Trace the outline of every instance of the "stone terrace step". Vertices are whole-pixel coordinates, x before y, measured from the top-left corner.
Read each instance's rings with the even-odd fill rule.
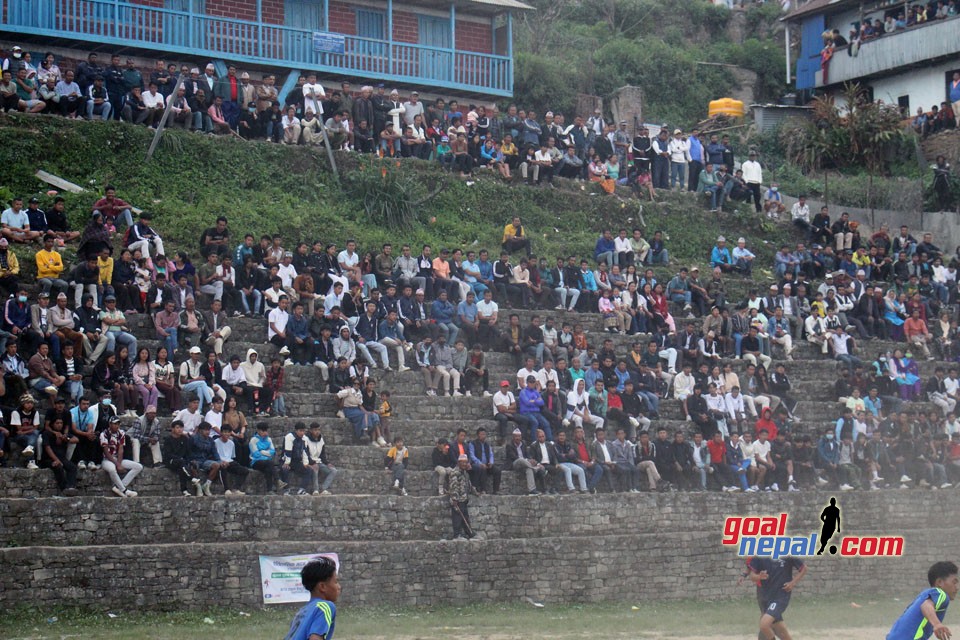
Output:
[[[56,495],[57,491],[52,472],[45,470],[8,469],[0,470],[0,496],[33,498]],[[392,488],[392,476],[380,467],[369,470],[340,469],[331,489],[336,495],[397,495]],[[146,468],[135,480],[130,488],[145,496],[180,496],[177,480],[171,472],[165,469]],[[405,479],[406,488],[412,499],[437,495],[436,475],[431,471],[420,471],[408,469]],[[84,495],[112,497],[109,480],[104,471],[81,471],[78,477],[78,489]],[[509,494],[527,493],[525,485],[514,472],[504,472],[501,492]],[[251,493],[265,493],[263,475],[251,472],[244,490]],[[217,484],[213,487],[216,493],[222,493],[222,487]]]
[[[297,541],[302,534],[303,522],[322,523],[323,538],[332,541],[436,540],[449,535],[449,507],[445,498],[413,500],[396,496],[328,496],[323,498],[284,496],[246,496],[234,498],[187,499],[167,497],[143,497],[127,501],[93,496],[71,499],[0,499],[0,534],[9,546],[31,545],[56,547],[172,544],[194,542]],[[583,496],[487,496],[470,498],[472,525],[488,539],[510,539],[594,535],[605,532],[628,530],[635,534],[670,534],[697,531],[715,532],[721,525],[719,512],[741,513],[767,507],[791,512],[791,529],[795,530],[816,517],[802,510],[819,499],[825,502],[829,492],[810,491],[797,494],[650,493]],[[857,507],[844,505],[844,515],[858,531],[875,528],[875,523],[867,522],[874,509],[886,509],[929,495],[914,491],[858,493]],[[946,491],[937,495],[944,504],[960,503],[960,491]],[[950,516],[941,509],[930,516],[945,523]]]

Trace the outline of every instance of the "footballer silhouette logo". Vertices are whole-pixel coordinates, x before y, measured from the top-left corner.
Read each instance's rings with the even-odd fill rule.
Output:
[[[820,539],[820,547],[816,555],[822,555],[826,546],[835,533],[840,534],[840,508],[836,506],[836,497],[831,497],[828,505],[821,511],[820,518],[822,524]],[[837,545],[831,545],[829,551],[831,555],[837,554]]]

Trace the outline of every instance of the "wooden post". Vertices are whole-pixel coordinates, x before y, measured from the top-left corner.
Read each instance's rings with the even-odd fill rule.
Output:
[[[170,113],[172,109],[173,99],[168,99],[162,116],[150,145],[146,153],[145,162],[149,162],[158,144],[161,137]],[[184,78],[183,74],[180,74],[171,96],[175,96],[181,86],[183,86]]]
[[[455,81],[456,75],[456,6],[451,2],[450,9],[451,54],[450,69],[450,80],[451,82]]]
[[[262,0],[256,0],[256,17],[258,25],[257,26],[258,31],[257,46],[258,56],[262,58],[263,56],[263,23],[262,4]],[[245,108],[245,104],[241,106]]]
[[[393,0],[387,0],[387,54],[388,74],[394,75],[398,75],[397,69],[394,69],[393,58]]]

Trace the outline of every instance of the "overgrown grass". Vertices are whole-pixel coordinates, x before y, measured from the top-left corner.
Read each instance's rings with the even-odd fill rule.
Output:
[[[44,207],[53,203],[46,186],[33,176],[39,168],[88,188],[90,194],[65,194],[72,224],[79,229],[86,224],[92,204],[108,183],[116,185],[119,197],[154,213],[154,226],[160,230],[168,247],[196,253],[202,231],[220,214],[227,216],[236,243],[244,233],[281,233],[288,248],[300,240],[343,243],[349,237],[357,238],[361,251],[378,250],[383,242],[452,247],[498,249],[503,226],[514,215],[522,215],[536,253],[549,258],[573,254],[590,257],[601,228],[633,228],[645,220],[647,233],[663,229],[671,254],[679,263],[705,265],[717,235],[746,236],[765,265],[773,255],[772,246],[791,237],[790,227],[764,224],[748,206],[720,218],[707,212],[703,198],[686,193],[658,193],[658,204],[640,203],[625,191],[614,197],[603,194],[593,185],[558,180],[558,188],[506,184],[486,171],[469,181],[441,171],[438,165],[411,160],[378,162],[351,155],[338,156],[342,171],[399,172],[414,204],[411,223],[399,230],[390,230],[380,218],[370,219],[360,198],[335,183],[323,153],[302,147],[290,147],[173,131],[166,133],[179,144],[160,145],[151,163],[142,160],[153,132],[121,123],[72,122],[57,118],[0,115],[0,132],[17,143],[0,147],[0,166],[6,167],[0,189],[26,197],[38,194]]]
[[[460,607],[403,608],[353,608],[343,605],[338,612],[336,636],[344,638],[389,638],[397,640],[463,638],[546,638],[571,639],[589,636],[604,638],[739,638],[755,636],[759,615],[751,588],[744,587],[722,601],[633,602],[585,604],[546,603],[541,610],[526,604],[465,605]],[[284,636],[296,607],[291,605],[263,610],[238,608],[225,601],[223,609],[177,613],[116,613],[112,619],[105,611],[10,609],[0,613],[0,625],[7,639],[50,639],[76,636],[112,640],[181,640],[188,637],[209,640],[272,640]],[[813,598],[799,591],[785,617],[792,632],[803,637],[873,638],[885,633],[907,602],[889,597],[848,596],[841,598]]]

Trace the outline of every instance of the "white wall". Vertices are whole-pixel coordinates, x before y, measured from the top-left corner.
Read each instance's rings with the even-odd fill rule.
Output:
[[[875,98],[889,104],[897,104],[898,96],[909,95],[910,115],[914,115],[918,107],[922,107],[928,112],[933,105],[939,106],[942,101],[946,100],[945,89],[945,73],[960,68],[960,59],[928,67],[912,69],[902,74],[873,80],[868,83],[873,89]]]
[[[914,116],[918,107],[923,107],[927,113],[933,105],[937,105],[946,100],[945,86],[945,74],[949,71],[960,70],[960,59],[924,68],[910,69],[900,74],[860,82],[863,84],[872,87],[874,91],[874,98],[888,104],[897,105],[899,96],[909,95],[909,115]],[[843,87],[834,87],[831,92],[835,98],[838,106],[843,107],[842,95]]]

